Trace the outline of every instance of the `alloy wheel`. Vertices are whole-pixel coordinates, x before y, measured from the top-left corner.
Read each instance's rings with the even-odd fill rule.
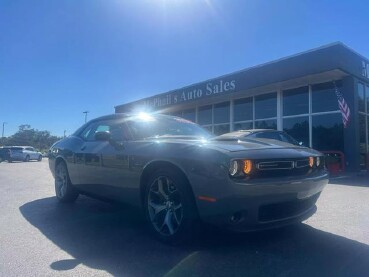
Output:
[[[66,169],[64,165],[60,164],[61,165],[57,166],[55,177],[55,187],[56,193],[58,198],[63,198],[65,195],[67,190],[68,180],[68,174]]]
[[[177,232],[181,225],[183,218],[183,207],[182,202],[181,195],[178,189],[172,180],[165,176],[160,176],[154,180],[150,186],[147,201],[150,220],[152,224],[156,231],[162,235],[167,236],[172,236]]]

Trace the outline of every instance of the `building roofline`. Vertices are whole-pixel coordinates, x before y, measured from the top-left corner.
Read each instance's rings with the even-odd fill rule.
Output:
[[[271,65],[291,59],[304,55],[337,46],[340,46],[353,53],[363,59],[369,62],[368,58],[365,57],[348,46],[340,41],[334,42],[317,47],[293,54],[285,56],[281,58],[255,65],[229,73],[221,75],[190,84],[179,88],[174,89],[164,92],[156,94],[153,94],[144,98],[118,105],[113,107],[116,109],[128,105],[133,105],[140,102],[145,99],[148,99],[152,97],[158,97],[169,94],[176,91],[180,90],[184,90],[191,87],[215,80],[246,72],[263,67]]]

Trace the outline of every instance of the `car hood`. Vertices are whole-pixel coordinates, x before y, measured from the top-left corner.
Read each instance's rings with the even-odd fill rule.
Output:
[[[252,139],[244,139],[242,140],[228,140],[224,141],[212,140],[211,139],[209,143],[215,147],[232,152],[242,151],[247,150],[256,150],[261,149],[259,150],[272,149],[296,149],[307,148],[305,147],[298,146],[291,144],[271,139],[260,139],[256,140]]]
[[[245,139],[241,140],[235,139],[220,140],[214,139],[201,139],[193,137],[161,137],[159,138],[155,138],[155,141],[158,141],[170,143],[178,143],[196,145],[209,148],[230,152],[234,152],[250,150],[281,149],[308,149],[310,148],[298,146],[284,142],[276,140],[270,139]]]

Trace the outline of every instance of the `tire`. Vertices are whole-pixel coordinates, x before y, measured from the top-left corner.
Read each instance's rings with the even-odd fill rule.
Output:
[[[78,192],[73,186],[71,182],[66,164],[63,162],[59,162],[56,167],[55,170],[55,189],[56,197],[60,202],[67,203],[74,202],[77,198],[79,194]]]
[[[40,162],[41,160],[42,162],[42,155],[39,155],[38,159],[36,160]]]
[[[30,161],[30,157],[27,155],[24,160],[24,162],[29,162]]]
[[[175,245],[182,244],[189,241],[194,238],[198,230],[198,219],[195,201],[190,186],[183,175],[178,170],[168,169],[160,169],[150,177],[145,189],[144,208],[145,215],[150,231],[155,237],[163,242]]]

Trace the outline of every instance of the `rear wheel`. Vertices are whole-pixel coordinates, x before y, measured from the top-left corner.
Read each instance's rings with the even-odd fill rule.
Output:
[[[178,172],[173,170],[158,170],[150,178],[146,188],[145,201],[144,205],[146,218],[151,231],[156,237],[162,241],[173,244],[180,244],[193,238],[197,230],[195,226],[197,222],[197,214],[192,192],[184,176]]]
[[[30,158],[29,155],[27,155],[24,160],[25,162],[29,162]]]
[[[78,195],[79,195],[77,191],[73,186],[70,180],[69,175],[66,164],[63,162],[61,162],[57,164],[55,171],[55,191],[57,199],[61,202],[73,202],[77,199]]]

